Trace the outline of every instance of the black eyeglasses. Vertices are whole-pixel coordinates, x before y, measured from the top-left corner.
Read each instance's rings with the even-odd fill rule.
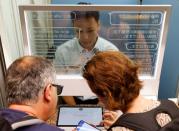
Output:
[[[55,84],[53,84],[51,85],[57,88],[57,96],[59,96],[62,92],[64,86]]]

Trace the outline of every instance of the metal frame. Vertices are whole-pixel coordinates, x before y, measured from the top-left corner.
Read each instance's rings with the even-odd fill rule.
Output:
[[[2,45],[1,38],[0,36],[0,86],[1,84],[0,89],[0,107],[6,107],[7,106],[6,97],[5,86],[6,88],[5,82],[6,68],[4,56]]]

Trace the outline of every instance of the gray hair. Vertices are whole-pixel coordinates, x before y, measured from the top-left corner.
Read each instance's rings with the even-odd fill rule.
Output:
[[[54,82],[55,80],[55,70],[53,66],[52,62],[42,57],[36,56],[25,56],[16,60],[12,63],[8,69],[6,78],[7,86],[6,90],[7,94],[7,99],[8,105],[13,104],[25,104],[29,102],[37,102],[39,94],[44,88],[48,84],[50,84]]]

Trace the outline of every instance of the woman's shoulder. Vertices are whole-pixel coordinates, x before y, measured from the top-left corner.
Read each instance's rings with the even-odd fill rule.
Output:
[[[147,113],[151,111],[156,109],[156,108],[160,106],[161,102],[157,100],[148,100],[146,104],[142,106],[144,107],[141,108],[141,110],[137,110],[137,111],[133,113],[128,113],[131,114],[140,115],[144,113],[146,114]],[[157,123],[162,126],[163,126],[170,122],[171,120],[170,116],[168,114],[164,113],[161,113],[157,114],[156,118],[153,119],[156,119]],[[111,129],[114,131],[120,131],[118,130],[123,131],[134,131],[128,128],[124,127],[117,126],[119,127],[115,127]]]

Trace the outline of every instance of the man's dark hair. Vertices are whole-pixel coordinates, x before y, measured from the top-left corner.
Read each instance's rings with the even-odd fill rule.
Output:
[[[88,18],[86,19],[90,18],[94,18],[96,21],[97,23],[99,20],[99,12],[97,11],[72,11],[70,15],[71,15],[71,17],[72,21],[77,20],[83,18]],[[91,5],[91,3],[81,2],[77,3],[80,5]]]

